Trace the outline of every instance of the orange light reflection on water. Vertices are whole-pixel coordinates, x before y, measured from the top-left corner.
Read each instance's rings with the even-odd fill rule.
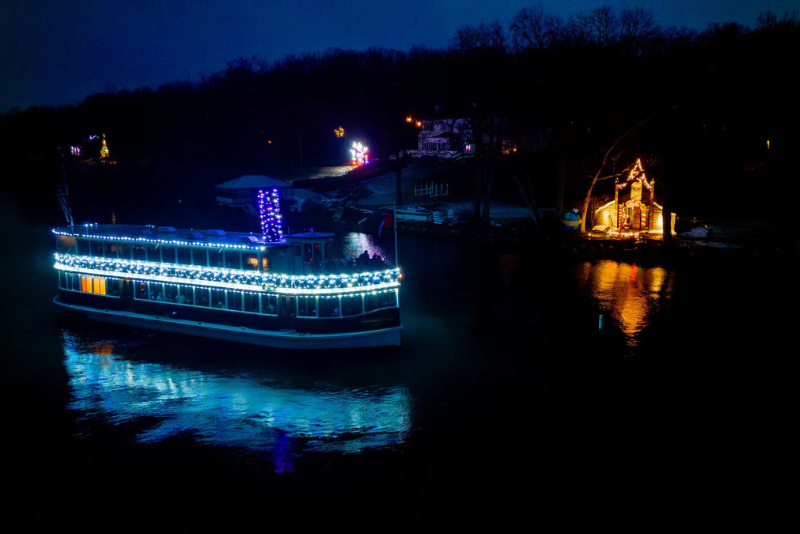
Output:
[[[578,282],[581,293],[596,300],[604,314],[609,316],[624,334],[629,347],[637,347],[640,334],[650,323],[655,312],[664,300],[670,297],[674,280],[674,271],[657,266],[642,266],[608,260],[603,260],[595,263],[586,262],[576,266],[575,278]]]

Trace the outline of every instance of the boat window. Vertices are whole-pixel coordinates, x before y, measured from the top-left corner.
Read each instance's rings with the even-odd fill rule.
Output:
[[[134,286],[134,298],[141,300],[148,300],[147,289],[147,283],[143,282],[137,282]]]
[[[178,291],[178,304],[193,305],[194,303],[194,289],[190,286],[179,286]]]
[[[117,279],[108,279],[106,282],[106,295],[114,297],[119,297],[121,293],[121,281]]]
[[[80,291],[81,285],[81,276],[77,274],[71,274],[69,275],[70,285],[70,289],[74,291]]]
[[[255,253],[243,253],[243,257],[244,269],[249,270],[258,270],[258,255]]]
[[[228,309],[235,311],[242,311],[242,292],[236,291],[227,291],[227,297]]]
[[[173,264],[176,263],[176,246],[162,246],[162,252],[161,250],[162,258],[162,263],[169,263]]]
[[[161,262],[161,253],[160,249],[158,245],[146,245],[147,261],[154,262]]]
[[[200,266],[208,266],[207,254],[207,250],[203,248],[191,248],[192,254],[192,264]]]
[[[192,265],[192,252],[190,248],[186,247],[177,247],[177,263],[184,265]]]
[[[96,241],[92,240],[90,248],[91,248],[91,255],[94,257],[103,257],[103,243],[100,241]]]
[[[195,288],[195,306],[209,307],[209,289],[205,288]]]
[[[268,315],[277,315],[277,299],[276,295],[261,295],[261,313]]]
[[[367,294],[365,297],[365,311],[367,312],[383,308],[396,307],[397,304],[395,291],[384,291],[373,294]]]
[[[304,247],[304,262],[312,262],[314,258],[313,254],[312,245],[310,244],[305,244]]]
[[[315,243],[313,246],[313,261],[318,263],[323,261],[323,251],[319,243]]]
[[[238,251],[225,251],[225,267],[229,269],[241,269],[241,253]]]
[[[211,289],[211,306],[214,308],[218,308],[223,309],[226,307],[225,298],[225,290]]]
[[[299,257],[300,255],[301,257],[301,247],[299,244],[295,244],[294,247],[294,255]]]
[[[331,297],[319,297],[319,317],[337,317],[341,316],[340,309],[340,304],[338,296]]]
[[[105,295],[106,293],[106,279],[102,277],[92,277],[92,292],[96,294]]]
[[[60,254],[75,253],[76,251],[76,242],[79,241],[75,238],[70,236],[57,236],[56,238],[57,252],[62,253]]]
[[[75,275],[70,273],[62,272],[64,271],[59,271],[59,288],[67,290],[73,290],[74,288],[73,283],[72,285],[72,280]]]
[[[224,267],[223,250],[209,250],[208,252],[209,264],[207,264],[211,267],[221,268]]]
[[[177,303],[178,293],[178,286],[170,284],[165,284],[164,301],[171,303]]]
[[[325,248],[324,252],[325,256],[323,256],[327,259],[331,258],[333,253],[332,252],[333,243],[332,242],[328,242],[325,244]]]
[[[131,259],[131,245],[129,244],[120,243],[118,246],[118,250],[119,258],[129,260]]]
[[[297,317],[317,317],[316,306],[316,297],[297,297]]]
[[[352,295],[350,296],[343,296],[341,299],[341,310],[343,316],[351,316],[363,313],[363,300],[361,295]]]
[[[77,246],[78,254],[81,255],[88,256],[90,253],[90,241],[85,239],[77,239]]]
[[[137,244],[132,246],[133,259],[139,261],[146,261],[147,259],[146,250],[147,246]]]
[[[117,242],[105,242],[103,246],[104,246],[104,256],[107,258],[117,258]]]
[[[85,276],[81,276],[81,292],[105,295],[106,293],[106,279],[102,277]]]
[[[259,295],[255,293],[245,293],[243,297],[244,305],[244,311],[248,313],[259,313]]]
[[[164,301],[164,293],[163,284],[161,283],[149,282],[149,296],[151,301]]]

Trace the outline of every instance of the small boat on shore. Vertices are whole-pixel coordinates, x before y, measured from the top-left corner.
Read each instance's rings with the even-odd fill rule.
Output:
[[[394,213],[396,220],[401,222],[405,221],[418,222],[432,222],[434,217],[434,211],[422,206],[402,205],[396,206],[383,206],[378,209]]]

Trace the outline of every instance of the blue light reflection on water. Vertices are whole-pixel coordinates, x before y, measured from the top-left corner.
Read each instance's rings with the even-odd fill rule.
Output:
[[[406,388],[398,386],[348,388],[327,382],[310,389],[271,381],[269,377],[246,374],[215,374],[166,364],[131,360],[117,353],[113,341],[82,340],[66,330],[63,334],[65,358],[72,398],[69,408],[79,413],[82,418],[110,424],[139,423],[146,427],[135,436],[139,443],[155,443],[188,431],[201,442],[218,446],[240,447],[259,452],[271,452],[274,458],[285,457],[288,448],[295,455],[310,452],[356,453],[369,449],[395,446],[404,442],[412,430],[411,398]],[[287,470],[286,460],[276,463],[276,470]]]

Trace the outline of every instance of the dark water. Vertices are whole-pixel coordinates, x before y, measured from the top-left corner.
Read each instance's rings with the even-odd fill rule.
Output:
[[[794,350],[798,265],[694,263],[671,267],[614,262],[572,263],[401,235],[398,252],[406,277],[402,295],[403,347],[323,353],[270,350],[75,321],[57,312],[51,302],[55,286],[48,228],[27,226],[6,210],[3,273],[6,302],[3,325],[2,379],[8,520],[20,525],[65,524],[131,530],[168,525],[173,528],[318,527],[361,531],[469,527],[612,531],[671,531],[737,525],[765,525],[776,518],[786,496],[781,488],[791,464],[785,454],[794,425],[793,390],[786,381]],[[392,240],[352,234],[345,243],[394,257]]]

